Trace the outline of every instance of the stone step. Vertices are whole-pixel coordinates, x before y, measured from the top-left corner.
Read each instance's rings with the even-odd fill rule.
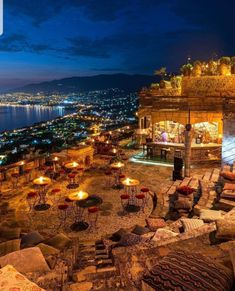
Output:
[[[95,256],[95,260],[101,260],[108,259],[111,257],[107,254],[100,254]]]
[[[107,249],[104,249],[100,250],[96,250],[95,254],[98,255],[104,254],[108,254],[108,250]]]
[[[99,250],[101,250],[106,249],[105,245],[103,245],[99,244],[101,245],[96,245],[96,249]]]

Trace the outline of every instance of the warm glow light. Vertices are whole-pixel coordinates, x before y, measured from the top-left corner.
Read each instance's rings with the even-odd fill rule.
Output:
[[[130,178],[126,178],[126,183],[129,184],[130,182]]]
[[[218,137],[221,138],[222,138],[222,134],[219,134]]]
[[[60,158],[56,157],[55,156],[54,161],[58,161],[58,159]]]
[[[117,149],[114,148],[113,151],[113,153],[117,154],[115,153],[117,153]]]
[[[74,167],[78,166],[78,163],[77,162],[73,162],[72,165]]]
[[[44,177],[42,176],[41,177],[40,175],[39,180],[41,184],[44,180]]]
[[[20,164],[20,165],[24,165],[24,161],[23,160]]]

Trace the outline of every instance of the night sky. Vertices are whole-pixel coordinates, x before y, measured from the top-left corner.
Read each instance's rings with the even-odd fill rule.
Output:
[[[28,83],[73,76],[120,72],[129,73],[142,73],[153,74],[154,70],[165,65],[169,71],[176,71],[189,55],[193,59],[201,58],[206,59],[223,55],[235,55],[235,1],[199,0],[195,1],[187,0],[95,0],[4,0],[4,34],[0,38],[0,88],[6,88],[19,86]]]

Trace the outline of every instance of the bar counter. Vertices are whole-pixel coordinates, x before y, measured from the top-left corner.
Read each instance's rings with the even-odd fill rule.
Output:
[[[147,153],[148,157],[159,157],[164,160],[171,161],[173,161],[174,157],[175,156],[184,158],[185,150],[185,145],[182,143],[160,142],[150,142],[152,143],[147,143]],[[214,143],[202,144],[204,143],[198,144],[192,143],[191,148],[191,161],[193,162],[218,161],[221,159],[221,144]]]

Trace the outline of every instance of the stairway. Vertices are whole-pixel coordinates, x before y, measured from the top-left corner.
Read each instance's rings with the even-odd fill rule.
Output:
[[[120,275],[118,270],[115,266],[111,253],[105,245],[104,246],[103,240],[98,240],[96,241],[88,241],[80,242],[78,248],[77,262],[74,268],[73,273],[73,278],[75,282],[77,282],[79,288],[82,290],[82,283],[86,285],[88,281],[92,287],[90,290],[99,290],[104,291],[111,290],[116,291],[114,290],[120,291],[125,289],[121,280]]]

